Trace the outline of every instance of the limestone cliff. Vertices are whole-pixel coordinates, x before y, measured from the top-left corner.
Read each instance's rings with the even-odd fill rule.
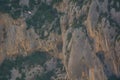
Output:
[[[41,0],[40,2],[37,0],[32,4],[29,2],[33,0],[27,0],[26,4],[21,2],[25,0],[21,0],[20,5],[22,7],[26,5],[27,7],[26,11],[23,10],[25,9],[19,9],[22,11],[20,16],[16,19],[12,19],[11,14],[5,14],[1,13],[0,16],[0,63],[2,63],[5,59],[15,55],[23,55],[27,56],[31,53],[36,51],[45,52],[46,52],[53,57],[60,59],[63,63],[64,64],[63,69],[65,66],[65,71],[64,75],[64,79],[62,78],[58,79],[59,80],[119,80],[120,78],[120,1],[118,0]],[[50,80],[55,80],[51,78],[50,78]]]
[[[120,75],[120,62],[119,58],[120,54],[119,49],[120,51],[120,46],[118,46],[120,43],[119,39],[120,33],[120,22],[117,17],[115,18],[114,16],[120,16],[119,11],[120,10],[118,5],[114,5],[117,4],[119,4],[120,6],[120,2],[119,1],[115,1],[103,0],[102,1],[96,0],[91,0],[87,1],[87,0],[84,1],[80,0],[82,1],[77,1],[73,4],[72,2],[65,2],[67,6],[66,8],[62,8],[64,12],[65,10],[67,14],[67,15],[63,16],[66,18],[61,18],[61,22],[63,23],[67,21],[67,23],[63,24],[61,27],[69,25],[69,27],[65,32],[63,35],[63,54],[65,55],[64,59],[65,63],[65,66],[68,72],[68,77],[73,80],[106,80],[119,79]],[[113,12],[112,13],[112,8],[115,11]],[[76,22],[74,24],[74,21],[78,21]],[[118,11],[115,9],[118,8]],[[115,6],[117,7],[113,7],[113,5]],[[67,19],[66,20],[66,21],[63,20]]]
[[[14,56],[18,54],[22,54],[26,55],[28,52],[33,51],[33,50],[38,48],[39,42],[37,39],[37,35],[35,35],[34,30],[30,29],[32,30],[26,31],[26,26],[24,20],[20,19],[16,20],[14,20],[6,14],[5,15],[1,14],[0,17],[0,22],[1,20],[0,26],[1,30],[0,28],[1,35],[0,33],[1,36],[0,45],[1,43],[0,48],[1,46],[0,50],[1,48],[0,53],[1,53],[0,55],[5,57],[2,58],[9,56]]]

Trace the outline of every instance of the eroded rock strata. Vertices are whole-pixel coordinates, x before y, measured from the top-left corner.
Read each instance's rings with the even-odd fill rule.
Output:
[[[23,75],[20,71],[24,73],[24,79],[27,80],[39,80],[37,79],[44,80],[120,80],[120,1],[118,0],[61,0],[22,0],[15,3],[19,5],[19,8],[13,6],[13,4],[4,8],[6,9],[10,7],[10,11],[3,11],[4,6],[11,2],[2,3],[5,1],[1,1],[2,7],[0,7],[1,12],[0,15],[0,64],[1,64],[0,68],[3,69],[0,74],[0,79],[11,80],[17,80],[17,78],[23,80]],[[10,69],[10,73],[11,79],[6,78],[3,76],[4,66],[8,66],[9,63],[14,64]],[[20,62],[18,61],[21,60],[20,63],[24,68],[18,68],[15,64]],[[20,15],[14,14],[10,12],[20,10]],[[32,58],[35,62],[39,63],[30,65]],[[31,75],[27,73],[31,73],[33,72],[36,73]],[[45,79],[45,75],[50,76]],[[16,75],[12,74],[16,71]],[[52,76],[48,74],[53,73]],[[16,59],[20,56],[20,59]],[[28,71],[28,65],[30,69]],[[6,61],[11,61],[7,63]],[[29,55],[33,55],[33,57]],[[17,76],[18,77],[12,77]]]

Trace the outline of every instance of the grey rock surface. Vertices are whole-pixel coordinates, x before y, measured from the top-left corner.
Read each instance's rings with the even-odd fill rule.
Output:
[[[59,0],[61,1],[55,0],[33,0],[33,4],[32,5],[31,0],[22,0],[19,2],[20,6],[27,6],[25,10],[24,12],[24,8],[20,8],[20,12],[24,16],[20,16],[16,19],[12,19],[11,14],[12,10],[5,12],[6,14],[1,13],[0,16],[0,61],[1,65],[5,62],[3,61],[12,57],[20,55],[29,56],[31,53],[36,51],[45,52],[50,56],[50,59],[47,57],[50,60],[45,61],[45,64],[41,66],[44,74],[47,74],[47,72],[53,71],[54,75],[47,80],[120,80],[120,1],[118,0]],[[14,8],[13,6],[14,10],[19,10],[19,8]],[[63,64],[59,63],[60,59]],[[2,13],[1,6],[0,8],[0,9]],[[34,80],[34,77],[31,78]],[[17,74],[19,75],[17,70]],[[23,2],[26,1],[25,3]]]

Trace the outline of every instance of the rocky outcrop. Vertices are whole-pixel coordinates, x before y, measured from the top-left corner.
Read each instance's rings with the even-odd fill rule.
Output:
[[[9,15],[5,14],[1,14],[0,17],[0,44],[1,44],[0,47],[1,47],[0,50],[0,63],[5,59],[3,58],[7,57],[19,55],[25,55],[25,56],[29,53],[36,51],[45,51],[50,53],[50,54],[59,58],[62,58],[61,54],[54,54],[57,53],[61,53],[61,49],[62,45],[61,37],[55,34],[51,33],[48,39],[50,40],[43,40],[39,39],[39,37],[34,31],[34,29],[30,28],[32,29],[27,30],[26,24],[24,20],[23,19],[19,19],[15,20],[10,17]]]
[[[41,34],[36,34],[35,30],[33,28],[27,29],[25,21],[22,19],[13,20],[12,18],[5,14],[5,15],[1,14],[0,19],[0,51],[0,64],[4,59],[4,58],[19,54],[26,55],[29,53],[36,51],[44,51],[49,53],[49,54],[62,60],[64,64],[67,74],[67,79],[72,80],[113,80],[111,79],[119,80],[120,78],[120,23],[119,19],[120,15],[120,2],[119,0],[113,1],[115,0],[64,0],[52,6],[53,7],[62,15],[57,16],[59,20],[61,30],[61,34],[59,35],[52,31],[48,28],[58,28],[58,26],[54,27],[50,27],[53,26],[50,24],[55,24],[54,19],[52,23],[48,22],[48,25],[45,24],[45,31],[44,31],[43,35],[48,35],[47,38],[42,39],[38,37],[43,34]],[[43,28],[39,27],[38,31],[44,29],[44,23],[42,26]],[[52,0],[47,0],[46,2],[50,5]]]
[[[32,29],[28,31],[26,31],[26,25],[24,21],[22,19],[14,20],[6,14],[4,15],[1,14],[0,17],[0,22],[1,20],[0,27],[1,28],[0,31],[1,29],[0,33],[1,31],[0,35],[1,39],[0,42],[1,40],[0,45],[1,43],[0,48],[1,46],[0,55],[5,57],[2,58],[9,56],[13,56],[18,54],[22,54],[26,55],[27,53],[33,51],[31,50],[37,49],[39,45],[39,41],[37,39],[38,37],[37,36]]]
[[[67,30],[66,31],[62,31],[63,33],[62,38],[63,36],[63,46],[64,62],[66,69],[68,72],[68,77],[72,80],[88,80],[86,79],[93,80],[104,80],[119,79],[120,75],[120,68],[119,70],[120,65],[119,56],[120,52],[118,51],[120,48],[117,46],[120,44],[118,38],[120,34],[119,31],[120,31],[120,27],[118,18],[115,18],[113,14],[115,14],[114,12],[112,13],[110,13],[113,8],[111,6],[109,1],[108,0],[98,1],[100,0],[96,0],[94,1],[81,1],[81,5],[83,4],[83,6],[78,5],[76,4],[80,1],[77,2],[77,0],[73,6],[72,7],[73,2],[68,2],[68,3],[66,6],[66,7],[58,9],[59,10],[66,12],[67,15],[64,15],[62,19],[61,17],[61,26],[62,30],[65,30],[65,26],[69,26]],[[76,25],[70,25],[73,24],[75,19],[76,21],[81,20],[80,23],[80,24],[77,25],[77,28],[75,27]],[[120,16],[119,11],[116,13],[116,16]],[[117,2],[111,1],[114,3],[120,4],[118,3],[120,2],[115,1]],[[110,12],[108,9],[110,6]],[[73,16],[73,13],[77,13],[75,14]],[[86,18],[81,18],[81,17],[85,17]],[[67,1],[65,2],[66,4],[67,2]],[[68,8],[68,9],[66,8],[67,6]],[[117,48],[117,52],[116,50]]]

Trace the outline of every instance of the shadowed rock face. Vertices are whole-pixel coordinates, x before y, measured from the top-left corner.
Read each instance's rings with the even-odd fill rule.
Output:
[[[51,12],[49,15],[49,11],[50,10],[53,12],[56,10],[55,13],[57,18],[53,18],[53,15],[52,17],[52,21],[46,20],[42,20],[44,17],[39,16],[35,17],[35,19],[37,27],[32,25],[26,25],[25,20],[29,21],[33,21],[35,20],[30,17],[33,16],[39,9],[36,3],[36,5],[31,12],[33,12],[34,13],[24,18],[22,17],[15,20],[10,17],[9,15],[1,13],[0,18],[0,62],[1,64],[5,58],[6,60],[6,57],[10,57],[16,55],[22,54],[23,55],[27,55],[32,52],[37,51],[44,51],[55,57],[61,59],[63,63],[66,70],[66,77],[64,80],[68,79],[69,80],[119,80],[120,78],[120,19],[119,21],[120,13],[120,1],[118,0],[64,0],[57,3],[52,4],[54,3],[51,2],[55,0],[48,0],[46,1],[42,0],[42,2],[49,6],[49,10],[44,9],[48,11],[49,17],[47,14],[46,16],[50,18]],[[42,38],[39,37],[43,35],[47,35],[47,37],[40,39]],[[61,31],[61,34],[57,34],[58,31]],[[45,21],[43,22],[41,27],[41,25],[40,21]],[[28,1],[25,5],[29,6]],[[44,16],[41,12],[38,13]],[[30,27],[29,30],[25,28]],[[23,16],[25,16],[24,13],[23,11]],[[40,6],[40,10],[41,8],[43,6]],[[45,16],[45,19],[49,19],[47,18]],[[21,2],[22,6],[23,2]],[[54,9],[51,10],[53,7]],[[32,24],[35,22],[31,23]]]

